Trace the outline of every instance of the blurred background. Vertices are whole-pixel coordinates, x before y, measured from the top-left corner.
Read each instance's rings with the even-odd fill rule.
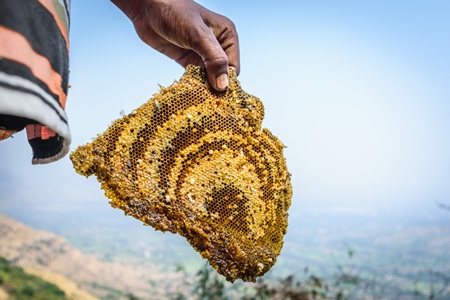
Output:
[[[239,79],[244,90],[260,98],[266,107],[263,126],[270,129],[287,147],[284,152],[292,177],[294,194],[285,245],[278,262],[268,276],[277,277],[303,272],[306,266],[313,272],[325,276],[347,262],[349,246],[352,252],[351,269],[367,277],[375,276],[387,295],[403,295],[408,300],[414,289],[424,293],[449,285],[450,271],[450,213],[437,204],[450,204],[450,2],[446,1],[330,1],[197,1],[211,10],[229,17],[235,24],[239,33],[241,56],[241,72]],[[86,179],[75,173],[68,157],[55,164],[32,167],[30,150],[24,133],[0,143],[0,212],[29,226],[61,235],[75,248],[102,261],[151,263],[161,273],[174,271],[175,265],[182,262],[188,270],[194,270],[204,263],[181,237],[154,231],[110,206],[95,178]],[[67,108],[73,139],[71,149],[90,141],[109,126],[122,112],[128,113],[146,101],[163,86],[169,86],[183,74],[183,68],[141,42],[137,36],[130,21],[109,1],[72,1],[70,86]]]

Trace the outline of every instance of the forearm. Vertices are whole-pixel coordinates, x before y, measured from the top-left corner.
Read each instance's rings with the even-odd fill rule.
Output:
[[[138,17],[144,6],[144,2],[148,2],[150,3],[153,1],[149,0],[111,0],[111,2],[117,6],[130,20],[134,22]]]
[[[111,0],[119,9],[123,11],[132,22],[139,37],[148,45],[176,61],[184,67],[191,64],[205,67],[208,75],[208,79],[214,89],[220,91],[225,90],[228,84],[228,67],[233,67],[239,75],[239,45],[237,33],[233,22],[227,18],[211,11],[198,4],[193,0]]]

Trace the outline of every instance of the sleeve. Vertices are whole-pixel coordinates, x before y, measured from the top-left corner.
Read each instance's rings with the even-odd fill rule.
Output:
[[[71,138],[65,108],[68,89],[69,49],[68,35],[70,23],[69,0],[0,0],[0,140],[7,138],[16,132],[26,128],[28,139],[33,151],[33,164],[41,164],[53,162],[63,157],[68,151]]]

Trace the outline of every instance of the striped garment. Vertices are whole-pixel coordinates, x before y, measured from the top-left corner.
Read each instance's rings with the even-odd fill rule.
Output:
[[[5,139],[26,128],[27,137],[33,151],[32,164],[43,164],[55,161],[67,154],[71,138],[66,114],[64,110],[66,101],[68,84],[69,48],[68,34],[70,23],[69,9],[71,0],[0,0],[0,141]]]

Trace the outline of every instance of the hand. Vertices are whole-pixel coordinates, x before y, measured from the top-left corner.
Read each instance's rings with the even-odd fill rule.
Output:
[[[239,75],[240,67],[238,36],[233,22],[225,17],[208,10],[192,0],[112,0],[132,21],[139,36],[146,44],[176,61],[185,67],[189,64],[204,66],[210,83],[215,90],[222,91],[228,87],[228,66],[234,68]]]

